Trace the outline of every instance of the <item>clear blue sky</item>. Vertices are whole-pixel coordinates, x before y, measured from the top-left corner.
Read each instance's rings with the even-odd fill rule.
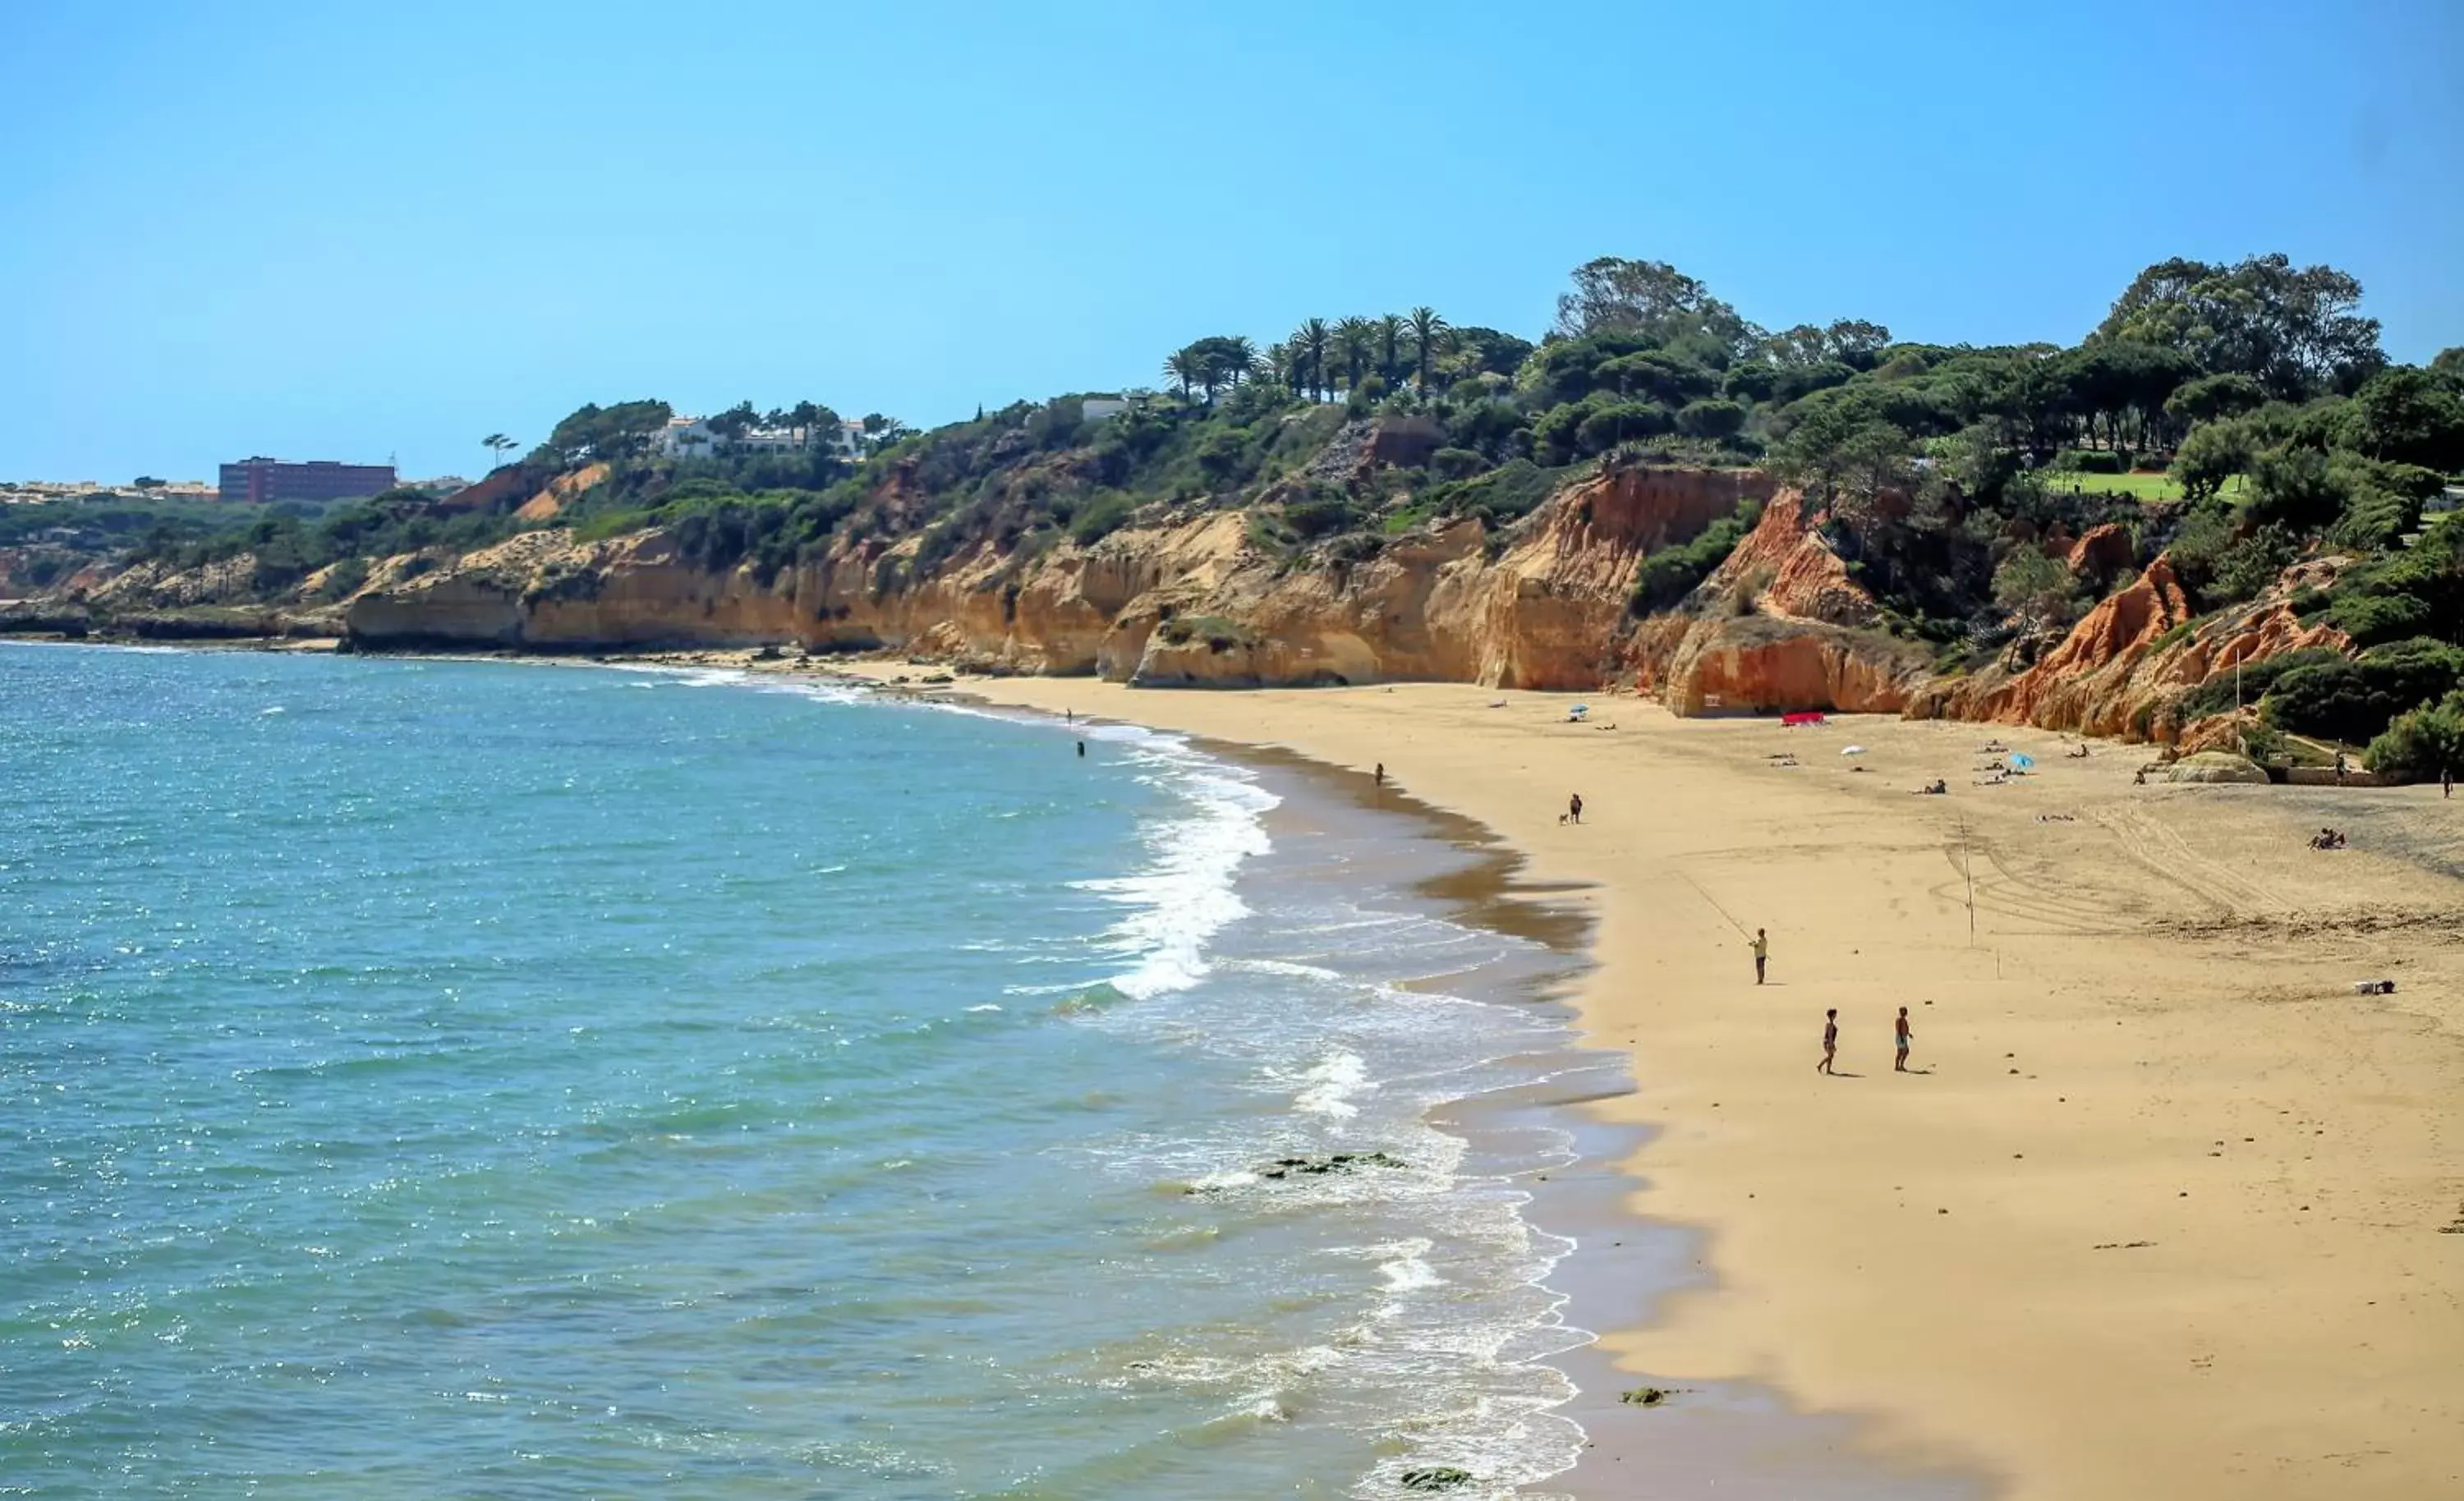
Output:
[[[661,396],[685,410],[812,399],[929,425],[1020,397],[1154,381],[1165,352],[1206,332],[1278,337],[1301,318],[1433,304],[1451,319],[1540,334],[1569,268],[1600,253],[1671,260],[1767,326],[1858,315],[1935,341],[2076,340],[2144,264],[2176,253],[2218,260],[2272,250],[2355,272],[2396,359],[2422,361],[2464,331],[2464,4],[2389,3],[1749,6],[1690,3],[1067,5],[164,4],[13,0],[1,5],[0,478],[196,477],[245,454],[398,461],[409,475],[478,471],[491,430],[533,442],[581,402]]]

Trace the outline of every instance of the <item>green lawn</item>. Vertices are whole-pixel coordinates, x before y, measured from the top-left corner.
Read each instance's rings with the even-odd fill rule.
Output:
[[[2049,489],[2061,492],[2124,495],[2144,503],[2178,501],[2185,497],[2179,482],[2167,473],[2136,473],[2118,475],[2049,472],[2042,475]],[[2246,476],[2235,475],[2227,480],[2221,493],[2228,499],[2238,500],[2246,485]]]

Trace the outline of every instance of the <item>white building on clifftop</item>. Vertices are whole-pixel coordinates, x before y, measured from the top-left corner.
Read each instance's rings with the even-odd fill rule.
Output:
[[[668,457],[708,457],[718,454],[774,453],[803,452],[826,445],[849,459],[862,457],[860,423],[844,423],[837,433],[825,428],[796,427],[747,427],[732,438],[712,429],[707,418],[675,416],[651,440],[652,451]]]

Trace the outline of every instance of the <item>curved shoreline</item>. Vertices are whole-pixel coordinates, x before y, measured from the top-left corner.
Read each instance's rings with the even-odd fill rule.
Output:
[[[1419,799],[1481,821],[1529,858],[1529,876],[1599,914],[1597,956],[1576,1001],[1589,1038],[1632,1054],[1638,1091],[1586,1107],[1604,1122],[1655,1127],[1602,1195],[1616,1225],[1690,1225],[1680,1253],[1638,1248],[1608,1271],[1618,1294],[1675,1266],[1688,1285],[1609,1322],[1615,1382],[1647,1372],[1685,1387],[1686,1403],[1619,1426],[1649,1446],[1653,1481],[1750,1494],[1759,1473],[1671,1468],[1666,1423],[1749,1377],[1825,1425],[1828,1436],[1792,1460],[1832,1480],[1843,1455],[1941,1476],[1989,1473],[1995,1494],[2408,1497],[2464,1486],[2464,1136],[2451,1117],[2464,1087],[2464,935],[2456,930],[2464,821],[2435,790],[2134,788],[2135,751],[2103,744],[2074,761],[2053,733],[2002,729],[2039,772],[1989,793],[1969,789],[1978,726],[1846,718],[1810,735],[1753,721],[1679,721],[1627,699],[1570,727],[1563,697],[1449,685],[1233,693],[1138,692],[1084,679],[966,679],[954,691],[1023,708],[1098,715],[1239,746],[1273,746],[1360,773],[1380,760]],[[1849,1022],[1840,1083],[1811,1075],[1808,1017],[1835,1005]],[[1919,1079],[1893,1079],[1881,1023],[1900,1003],[1917,1009]],[[1772,985],[1758,989],[1745,972],[1739,921],[1773,929]],[[1595,1452],[1571,1477],[1577,1495],[1626,1494]],[[2301,848],[2323,819],[2354,831],[2353,848],[2323,859]],[[744,668],[749,654],[695,653],[632,660]],[[2400,993],[2354,999],[2353,976],[2397,976]],[[1569,789],[1590,804],[1579,831],[1553,817]],[[884,662],[834,673],[884,685],[902,668]],[[1937,775],[1955,782],[1949,799],[1902,795]],[[1849,738],[1871,752],[1854,763],[1831,756]]]
[[[1702,1270],[1701,1230],[1644,1212],[1633,1200],[1644,1185],[1628,1164],[1661,1126],[1604,1118],[1601,1106],[1635,1096],[1629,1049],[1604,1044],[1587,1029],[1580,994],[1596,964],[1596,915],[1574,899],[1592,891],[1588,883],[1531,879],[1529,854],[1473,816],[1280,743],[1261,745],[1111,714],[1079,724],[1128,723],[1185,735],[1199,751],[1304,782],[1306,796],[1338,799],[1375,816],[1404,819],[1406,839],[1452,846],[1466,861],[1458,869],[1410,883],[1411,896],[1438,903],[1451,921],[1536,943],[1568,962],[1512,998],[1562,1018],[1570,1071],[1507,1092],[1463,1096],[1431,1110],[1430,1122],[1475,1144],[1526,1132],[1571,1133],[1570,1163],[1516,1174],[1529,1200],[1521,1216],[1535,1234],[1573,1242],[1538,1284],[1559,1301],[1551,1326],[1580,1338],[1534,1360],[1567,1374],[1577,1390],[1550,1415],[1573,1424],[1584,1445],[1574,1468],[1512,1491],[1541,1501],[1603,1501],[1631,1494],[1626,1475],[1688,1476],[1749,1501],[1838,1501],[1886,1495],[1894,1501],[1973,1501],[1987,1490],[1983,1475],[1871,1451],[1853,1420],[1813,1414],[1762,1381],[1732,1380],[1686,1386],[1683,1404],[1646,1414],[1620,1395],[1647,1383],[1609,1357],[1602,1333],[1647,1322],[1647,1310],[1710,1279]],[[935,687],[913,697],[984,712],[1026,715],[1058,729],[1057,710],[1005,701],[991,684],[976,683],[963,689]],[[1635,1287],[1629,1247],[1640,1252],[1647,1287]]]
[[[1380,761],[1412,794],[1488,826],[1529,857],[1529,876],[1598,913],[1598,960],[1575,1000],[1588,1038],[1632,1053],[1638,1092],[1588,1107],[1602,1120],[1659,1128],[1626,1163],[1628,1210],[1697,1228],[1698,1285],[1637,1310],[1601,1342],[1618,1369],[1711,1392],[1747,1377],[1836,1422],[1813,1473],[1853,1455],[1936,1479],[1989,1475],[1993,1493],[2050,1500],[2086,1494],[2416,1496],[2462,1480],[2464,1269],[2440,1228],[2464,1211],[2464,1154],[2442,1103],[2464,1092],[2464,948],[2451,936],[2457,883],[2399,851],[2437,814],[2434,788],[2341,794],[2332,816],[2382,820],[2388,853],[2321,865],[2297,854],[2321,798],[2292,790],[2134,788],[2127,747],[2066,764],[2057,735],[2003,729],[2041,772],[1992,794],[1968,789],[1977,725],[1857,719],[1795,739],[1768,721],[1679,721],[1631,699],[1570,727],[1562,697],[1451,685],[1227,694],[1143,692],[1085,679],[987,679],[957,685],[992,703],[1115,718],[1236,744],[1274,746],[1355,772]],[[1829,1005],[1850,1020],[1839,1081],[1813,1075],[1811,1039]],[[1886,1021],[1902,1003],[1917,1016],[1919,1078],[1892,1077]],[[1772,985],[1754,987],[1738,924],[1773,930]],[[2356,1005],[2345,982],[2364,968],[2406,976],[2400,995]],[[1957,779],[1948,800],[1902,795],[1935,775]],[[1575,1493],[1617,1494],[1588,1463],[1572,1479]],[[1556,819],[1569,790],[1588,802],[1579,830]],[[900,667],[833,664],[878,683]],[[1867,757],[1833,758],[1852,728]],[[1751,1477],[1717,1472],[1721,1495]]]

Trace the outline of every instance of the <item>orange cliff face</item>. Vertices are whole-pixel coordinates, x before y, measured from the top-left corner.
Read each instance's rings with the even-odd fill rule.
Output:
[[[823,556],[764,577],[749,564],[720,574],[698,567],[659,532],[584,545],[559,532],[529,533],[434,571],[366,588],[347,605],[349,634],[362,645],[454,645],[558,650],[618,646],[800,643],[816,650],[884,647],[929,651],[1018,672],[1088,673],[1156,685],[1249,685],[1437,678],[1541,688],[1596,688],[1616,666],[1613,644],[1640,561],[1649,550],[1688,540],[1746,497],[1770,494],[1769,479],[1753,472],[1633,468],[1605,470],[1559,491],[1495,556],[1485,526],[1467,518],[1393,538],[1369,559],[1301,568],[1251,545],[1243,513],[1212,511],[1177,525],[1124,531],[1085,548],[1066,543],[1031,560],[979,547],[914,576],[915,541],[840,540]]]
[[[2343,633],[2327,624],[2304,625],[2294,612],[2290,599],[2297,589],[2321,589],[2332,582],[2341,563],[2333,558],[2297,565],[2257,599],[2195,622],[2168,556],[2159,555],[2135,581],[2096,604],[2056,645],[2021,671],[1999,670],[1934,683],[1908,704],[1910,716],[1981,720],[2174,744],[2185,737],[2180,700],[2217,672],[2287,652],[2317,647],[2350,653],[2354,644]]]
[[[341,631],[360,646],[553,650],[799,644],[815,651],[900,648],[1001,672],[1091,674],[1151,685],[1237,686],[1434,680],[1589,692],[1627,677],[1680,714],[1811,708],[1981,719],[2173,742],[2186,732],[2177,706],[2191,687],[2235,664],[2314,645],[2350,651],[2341,633],[2296,618],[2291,592],[2332,583],[2337,559],[2302,564],[2259,600],[2196,622],[2165,557],[2105,598],[2032,663],[2012,657],[1971,675],[1937,675],[1928,649],[1882,630],[1883,613],[1830,546],[1798,493],[1755,471],[1606,467],[1566,487],[1506,534],[1468,517],[1421,526],[1355,560],[1261,550],[1243,511],[1216,511],[1025,556],[980,545],[919,567],[920,535],[836,539],[822,555],[778,570],[705,568],[660,530],[583,543],[562,529],[529,532],[440,566],[417,555],[382,560],[344,597],[330,572],[311,576],[286,603],[258,600],[247,556],[179,574],[149,564],[84,583],[84,597],[104,615],[248,604],[271,611],[269,631]],[[1636,621],[1627,607],[1643,558],[1688,541],[1749,496],[1767,502],[1759,524],[1679,610]],[[2060,546],[2073,570],[2088,580],[2127,573],[2128,535],[2102,527]],[[542,511],[576,493],[553,486],[533,499]]]
[[[1684,609],[1645,621],[1629,642],[1628,664],[1639,687],[1656,693],[1678,715],[1816,709],[1861,712],[1899,712],[1926,674],[1926,655],[1874,629],[1881,610],[1823,539],[1798,490],[1790,488],[1774,494],[1754,530],[1687,600]]]

